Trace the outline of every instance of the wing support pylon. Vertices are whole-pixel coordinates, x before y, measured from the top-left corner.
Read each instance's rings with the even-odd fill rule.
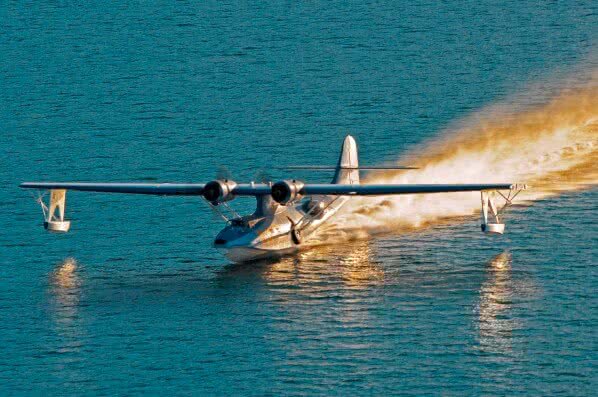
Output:
[[[485,234],[494,235],[502,235],[505,229],[505,225],[502,221],[503,215],[507,208],[512,205],[512,200],[523,190],[527,189],[527,186],[523,184],[514,184],[508,192],[509,192],[506,196],[498,190],[481,190],[482,220],[481,229]],[[505,200],[503,206],[497,206],[496,201],[499,197]]]
[[[46,205],[43,199],[46,194],[39,194],[36,200],[40,205],[41,207],[44,219],[44,228],[50,232],[65,233],[69,231],[71,225],[70,221],[65,219],[66,201],[66,190],[62,189],[51,189],[50,192],[49,205]]]

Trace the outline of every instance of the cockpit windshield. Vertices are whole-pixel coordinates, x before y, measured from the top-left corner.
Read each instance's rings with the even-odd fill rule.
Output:
[[[317,217],[321,215],[324,211],[324,210],[327,206],[327,204],[323,201],[318,201],[311,199],[311,200],[303,202],[301,206],[301,210],[305,213],[308,214],[313,217]]]
[[[241,218],[235,218],[230,221],[231,226],[242,227],[248,226],[247,225],[247,223],[245,219]]]

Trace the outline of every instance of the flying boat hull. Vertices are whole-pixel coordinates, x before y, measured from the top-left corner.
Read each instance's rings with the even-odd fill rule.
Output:
[[[266,259],[280,258],[280,257],[293,254],[298,251],[298,247],[291,247],[283,249],[263,249],[251,247],[236,247],[228,249],[221,249],[225,257],[232,262],[239,263],[256,261]]]

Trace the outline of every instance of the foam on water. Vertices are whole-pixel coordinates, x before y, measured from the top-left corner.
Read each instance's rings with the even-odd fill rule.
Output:
[[[400,164],[412,164],[420,168],[415,171],[375,173],[365,179],[365,183],[421,184],[466,183],[527,183],[532,188],[518,196],[518,202],[529,202],[562,192],[585,188],[598,182],[595,164],[598,157],[598,89],[595,77],[582,87],[562,89],[558,95],[541,105],[529,106],[522,110],[514,104],[509,108],[496,106],[477,112],[457,130],[445,132],[440,138],[428,143],[414,153],[409,153],[398,160]],[[480,210],[479,193],[452,193],[448,194],[389,196],[374,198],[353,198],[338,216],[333,229],[351,229],[349,237],[384,232],[391,230],[420,228],[447,218],[469,216]]]

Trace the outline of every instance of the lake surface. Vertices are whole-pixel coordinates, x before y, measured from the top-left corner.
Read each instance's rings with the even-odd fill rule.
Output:
[[[490,239],[480,234],[478,217],[460,209],[440,223],[441,212],[412,219],[424,205],[396,215],[410,220],[410,228],[368,228],[369,238],[352,238],[276,261],[244,265],[229,264],[210,244],[223,225],[200,199],[68,193],[67,213],[74,223],[66,236],[44,233],[41,212],[29,193],[16,187],[23,181],[141,181],[203,182],[212,179],[223,164],[237,181],[248,181],[265,172],[275,181],[286,176],[272,167],[282,164],[335,164],[343,137],[352,133],[359,143],[361,163],[373,165],[408,157],[417,158],[427,143],[497,104],[515,112],[530,104],[547,102],[569,80],[584,90],[596,82],[587,77],[596,67],[598,8],[596,4],[496,2],[466,5],[421,2],[289,4],[244,6],[187,2],[87,2],[79,7],[58,2],[5,2],[0,8],[0,218],[5,222],[0,238],[0,394],[5,395],[153,394],[334,395],[406,394],[489,395],[537,394],[592,395],[598,388],[598,353],[597,190],[591,186],[533,198],[509,211],[506,235]],[[585,148],[556,160],[592,159],[591,136],[587,131],[574,144]],[[233,202],[239,211],[251,212],[254,202],[245,199]],[[576,173],[595,184],[595,171],[586,167]],[[585,114],[598,114],[590,92]],[[331,176],[300,174],[301,178],[323,182]],[[463,160],[461,169],[476,169],[479,164]],[[553,169],[541,169],[546,180]]]

